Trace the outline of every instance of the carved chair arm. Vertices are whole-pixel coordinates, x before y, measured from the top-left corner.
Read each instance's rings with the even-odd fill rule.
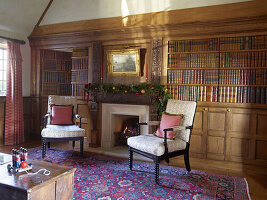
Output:
[[[193,128],[193,126],[173,126],[175,127],[171,127],[163,130],[164,132],[164,141],[165,153],[168,153],[167,138],[167,131],[178,131],[183,130],[190,129],[191,132]]]
[[[47,121],[48,117],[52,116],[50,115],[52,114],[48,113],[44,116],[44,127],[45,129],[47,125]]]
[[[140,126],[143,125],[153,126],[161,124],[160,123],[160,121],[148,121],[150,122],[137,123],[138,128],[137,131],[138,135],[140,135]]]
[[[159,125],[160,123],[160,121],[148,121],[150,122],[136,123],[139,125],[148,125],[152,126],[155,125]]]
[[[78,119],[79,119],[79,128],[81,128],[81,116],[79,114],[75,114],[75,118]]]
[[[191,130],[192,128],[192,126],[173,126],[175,127],[171,127],[163,130],[164,131],[177,131],[189,129]]]

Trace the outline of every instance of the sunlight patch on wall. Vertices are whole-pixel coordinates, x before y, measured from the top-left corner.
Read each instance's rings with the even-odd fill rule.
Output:
[[[124,26],[127,26],[129,12],[128,3],[127,5],[127,0],[122,0],[121,5],[122,20],[122,22]]]

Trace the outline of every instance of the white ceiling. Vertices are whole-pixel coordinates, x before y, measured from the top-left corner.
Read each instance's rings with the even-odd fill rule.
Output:
[[[146,13],[163,11],[197,7],[231,3],[241,2],[250,0],[176,0],[54,0],[43,20],[41,25],[53,24],[67,22],[112,17]],[[23,35],[24,37],[29,36],[49,2],[49,0],[0,0],[0,35],[7,36],[14,36],[18,38],[19,36]]]
[[[35,25],[38,21],[49,1],[50,0],[0,0],[0,29],[4,32],[8,32],[15,33],[28,36],[32,31]]]

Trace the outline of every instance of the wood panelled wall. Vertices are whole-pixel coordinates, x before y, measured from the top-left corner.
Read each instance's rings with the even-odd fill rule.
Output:
[[[132,35],[142,31],[143,28],[148,30],[148,32],[143,31],[142,35],[135,35],[135,38],[148,36],[156,38],[162,35],[169,36],[185,35],[185,30],[190,36],[195,34],[192,30],[199,31],[201,35],[204,30],[207,34],[208,30],[214,31],[214,27],[219,28],[220,24],[224,23],[226,25],[230,22],[227,30],[221,29],[221,32],[229,32],[234,31],[239,27],[234,27],[230,24],[234,23],[240,26],[243,26],[242,22],[247,21],[247,23],[254,19],[263,20],[261,17],[267,14],[266,0],[254,0],[246,2],[202,7],[168,11],[126,16],[92,20],[87,20],[40,26],[36,26],[31,34],[31,38],[35,37],[66,33],[76,33],[80,36],[79,32],[84,31],[91,32],[92,36],[91,40],[105,40],[112,37],[116,37],[116,35],[107,36],[114,31],[119,32],[117,31],[125,32],[124,36],[129,34],[128,30]],[[262,28],[260,24],[254,25],[254,27]],[[244,26],[243,29],[247,29],[249,27]],[[117,38],[125,38],[120,35]],[[171,31],[166,31],[169,27]],[[153,31],[153,29],[157,29],[159,31]]]
[[[199,102],[198,104],[194,127],[190,146],[191,156],[201,158],[239,162],[250,164],[267,165],[267,153],[266,149],[267,141],[267,105],[254,105],[226,103],[217,103]]]
[[[4,126],[5,110],[5,97],[0,97],[0,145],[4,144],[3,143],[4,131]]]
[[[43,122],[38,120],[40,117],[40,102],[38,97],[23,97],[23,103],[24,129],[25,140],[40,139],[41,137],[40,126],[41,126],[40,122]]]
[[[167,57],[162,54],[166,51],[165,41],[174,40],[194,39],[227,37],[261,35],[267,35],[267,0],[256,0],[247,2],[179,10],[128,16],[124,18],[118,17],[106,19],[101,19],[42,26],[36,27],[29,38],[32,52],[32,82],[31,95],[36,96],[40,96],[40,49],[46,49],[72,47],[86,47],[98,43],[103,51],[114,48],[136,48],[145,46],[147,53],[146,61],[149,65],[148,71],[150,72],[148,82],[154,81],[159,82],[158,77],[159,75],[162,83],[166,83],[167,70]],[[267,153],[266,149],[267,141],[267,105],[199,102],[195,122],[195,126],[192,137],[190,146],[191,152],[190,156],[206,159],[224,160],[226,162],[242,162],[250,164],[267,165]],[[104,57],[100,62],[97,60],[95,67],[103,63],[105,72],[107,68]],[[104,83],[108,80],[104,73]],[[102,118],[97,118],[99,123]]]
[[[39,98],[37,97],[23,97],[23,106],[24,126],[24,130],[25,140],[40,139],[40,125],[39,121],[40,117],[39,110]],[[3,143],[4,129],[5,107],[5,97],[0,97],[0,145],[4,144]]]

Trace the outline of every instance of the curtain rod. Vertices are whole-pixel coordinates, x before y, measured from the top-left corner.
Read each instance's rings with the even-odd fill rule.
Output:
[[[24,40],[20,40],[6,37],[2,36],[0,36],[0,38],[10,41],[24,45],[26,42]]]

